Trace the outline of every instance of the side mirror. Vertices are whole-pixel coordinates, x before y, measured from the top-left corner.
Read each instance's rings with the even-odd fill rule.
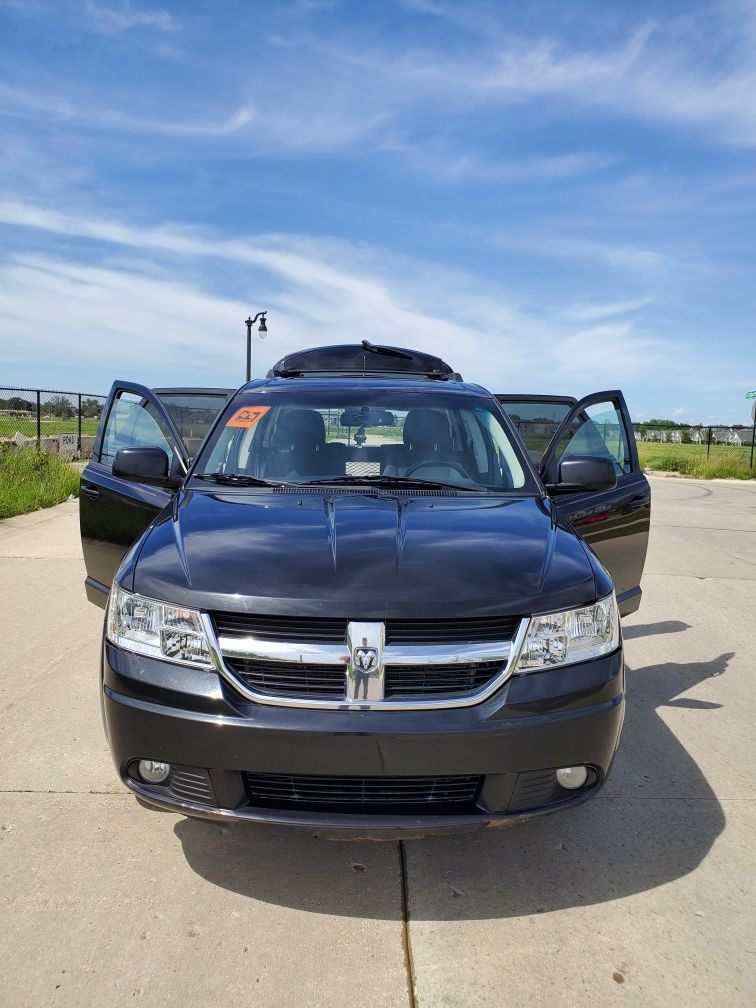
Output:
[[[549,493],[562,493],[586,491],[596,491],[613,489],[617,484],[615,464],[611,459],[587,455],[572,455],[564,458],[559,464],[558,477],[558,483],[546,486]]]
[[[115,477],[137,482],[141,482],[167,486],[173,482],[169,476],[169,459],[165,450],[159,447],[129,447],[119,449],[116,453],[112,470]]]

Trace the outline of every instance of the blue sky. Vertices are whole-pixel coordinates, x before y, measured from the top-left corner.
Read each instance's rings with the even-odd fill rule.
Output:
[[[750,411],[743,395],[756,386],[756,7],[752,0],[716,3],[445,2],[441,0],[310,0],[151,4],[145,0],[0,0],[0,382],[104,392],[115,376],[156,384],[238,384],[244,376],[244,317],[268,308],[270,336],[254,348],[257,375],[286,352],[306,346],[365,338],[439,352],[463,373],[497,391],[580,394],[620,386],[635,417],[674,416],[693,422],[748,422]]]

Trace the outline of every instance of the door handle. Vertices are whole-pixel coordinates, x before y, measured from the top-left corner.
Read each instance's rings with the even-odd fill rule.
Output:
[[[93,499],[99,498],[101,495],[101,491],[94,486],[90,485],[80,485],[80,492]]]
[[[631,497],[626,506],[625,510],[630,512],[638,510],[647,505],[649,501],[648,497],[645,495],[636,495]]]

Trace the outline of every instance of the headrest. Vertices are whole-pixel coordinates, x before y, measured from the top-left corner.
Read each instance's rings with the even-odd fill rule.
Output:
[[[452,445],[452,441],[447,419],[444,413],[438,410],[417,408],[410,410],[406,415],[403,431],[403,439],[405,446],[416,449],[429,449],[435,451],[449,451]]]
[[[322,415],[314,410],[302,409],[286,410],[279,419],[272,441],[275,447],[281,449],[312,447],[318,447],[325,444],[325,425]]]

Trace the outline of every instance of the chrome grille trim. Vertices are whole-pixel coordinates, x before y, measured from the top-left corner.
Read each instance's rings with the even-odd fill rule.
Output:
[[[346,663],[348,659],[348,649],[346,644],[312,644],[306,645],[296,642],[262,640],[252,637],[240,638],[220,635],[217,640],[221,652],[225,657],[250,660],[283,662],[332,666]],[[449,665],[500,660],[504,662],[508,659],[513,643],[508,640],[500,642],[415,645],[386,645],[383,651],[383,660],[385,665]]]
[[[348,659],[346,643],[336,644],[305,644],[294,642],[262,640],[252,637],[241,638],[226,636],[221,636],[217,638],[219,648],[224,656],[249,660],[298,663],[300,664],[332,666],[346,663]]]
[[[470,693],[436,698],[430,697],[412,699],[386,698],[376,701],[337,699],[318,699],[310,697],[278,696],[257,692],[244,685],[224,663],[225,648],[230,657],[269,660],[318,663],[313,659],[320,657],[323,664],[334,664],[334,655],[338,653],[337,664],[346,664],[348,658],[346,645],[324,644],[303,645],[295,642],[275,642],[244,638],[240,639],[245,645],[250,641],[249,649],[237,654],[240,638],[217,637],[209,614],[203,613],[201,617],[210,647],[213,663],[218,673],[239,693],[248,700],[265,705],[305,709],[336,710],[374,710],[383,711],[461,708],[480,704],[496,692],[508,679],[519,655],[530,621],[526,618],[521,619],[512,640],[493,643],[426,645],[386,645],[384,652],[384,663],[401,665],[427,665],[436,662],[439,666],[465,662],[502,660],[502,671],[482,687]],[[274,653],[270,650],[272,643],[275,647]]]

